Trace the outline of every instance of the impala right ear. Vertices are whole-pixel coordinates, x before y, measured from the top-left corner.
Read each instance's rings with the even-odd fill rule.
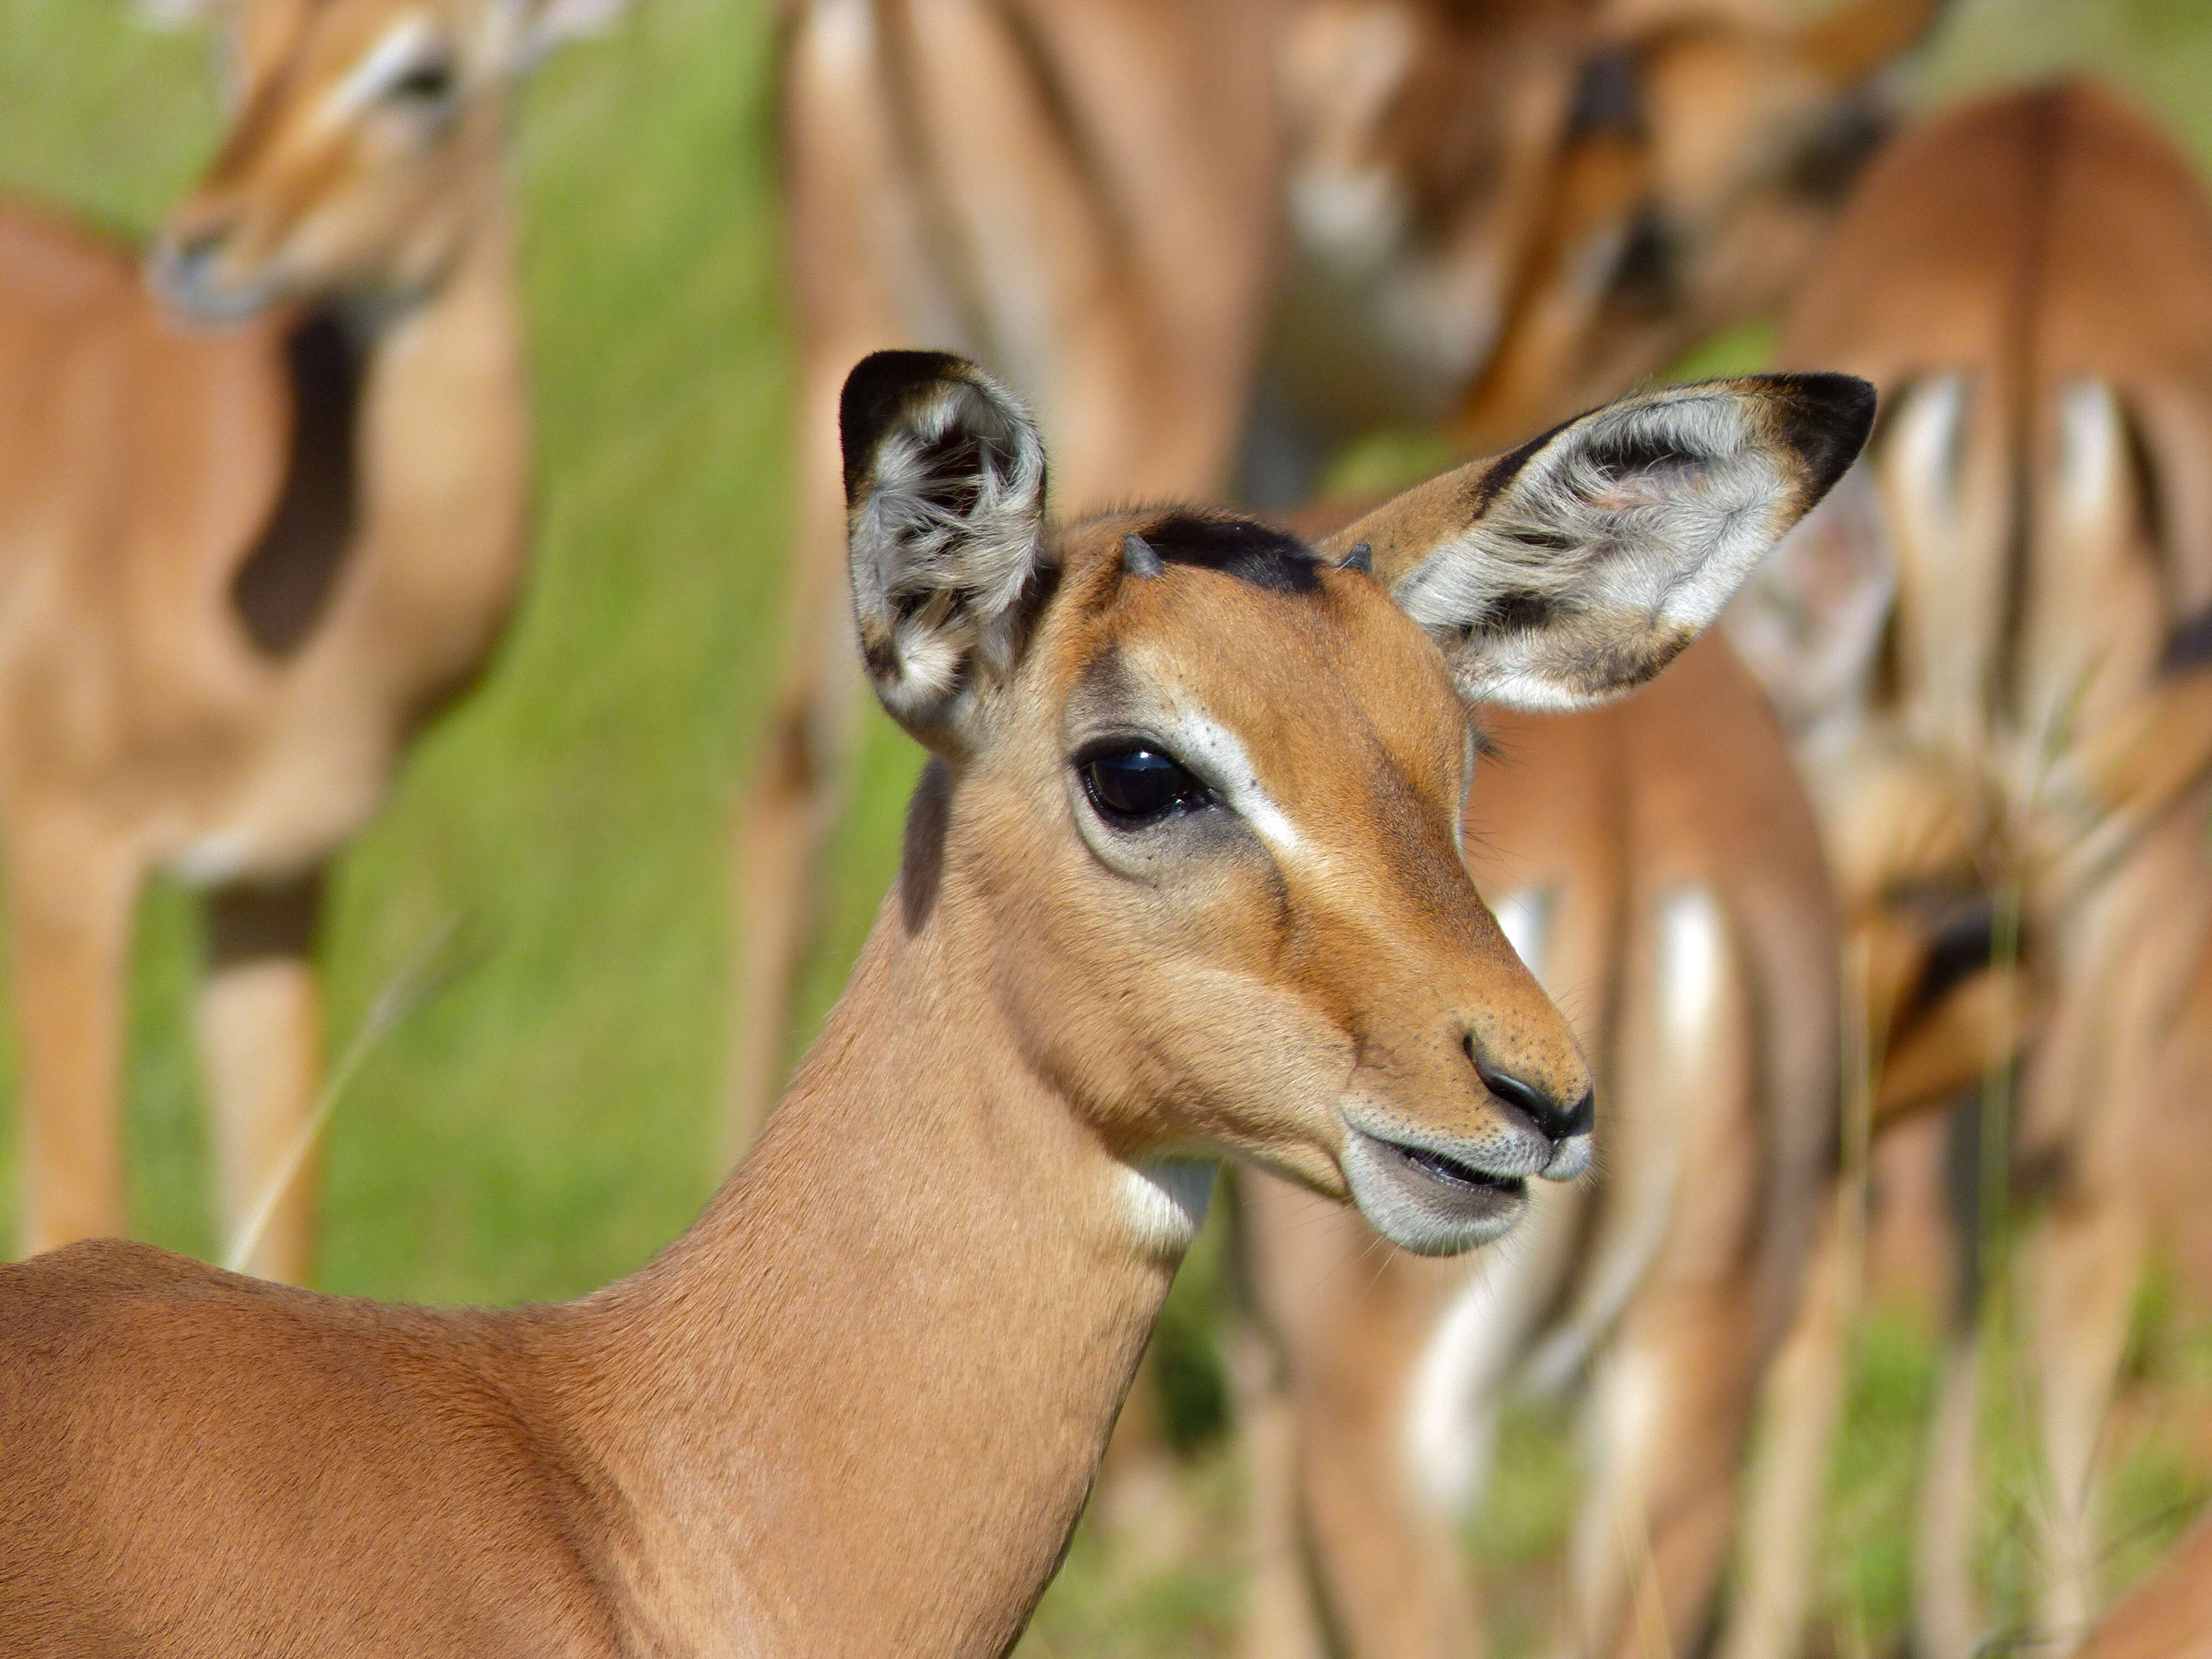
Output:
[[[1012,670],[1028,617],[1024,599],[1042,562],[1046,462],[1040,434],[1022,405],[971,363],[945,354],[887,350],[866,358],[848,377],[840,404],[852,587],[864,663],[884,707],[916,738],[941,753],[970,746],[974,709]]]
[[[1410,491],[1336,534],[1322,550],[1340,559],[1360,542],[1370,544],[1375,574],[1443,649],[1464,696],[1529,708],[1571,708],[1616,696],[1647,681],[1712,622],[1759,560],[1831,487],[1861,451],[1872,422],[1875,393],[1866,382],[1839,374],[1789,374],[1663,388],[1607,404],[1495,460],[1474,463]]]

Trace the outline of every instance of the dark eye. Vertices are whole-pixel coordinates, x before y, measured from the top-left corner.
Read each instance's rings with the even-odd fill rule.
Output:
[[[453,93],[456,78],[452,63],[434,59],[416,64],[389,86],[387,97],[402,103],[428,104],[444,102]]]
[[[1214,804],[1213,793],[1169,755],[1140,744],[1096,751],[1079,762],[1085,791],[1093,806],[1109,823],[1121,828],[1133,828],[1178,813],[1200,811]]]

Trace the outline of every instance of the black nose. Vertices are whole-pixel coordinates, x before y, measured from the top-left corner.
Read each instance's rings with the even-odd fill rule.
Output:
[[[1594,1126],[1594,1091],[1585,1090],[1578,1100],[1565,1107],[1550,1093],[1476,1059],[1477,1073],[1486,1088],[1501,1101],[1526,1115],[1539,1132],[1555,1143],[1591,1133]]]

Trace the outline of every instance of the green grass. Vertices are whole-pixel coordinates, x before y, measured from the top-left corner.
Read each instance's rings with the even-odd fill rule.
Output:
[[[713,1184],[727,1014],[727,818],[776,664],[787,524],[788,354],[767,114],[770,7],[737,0],[644,0],[617,33],[556,58],[527,96],[518,134],[538,444],[538,538],[528,599],[486,685],[414,754],[391,809],[343,862],[327,943],[337,1048],[424,944],[460,927],[451,979],[374,1049],[332,1122],[321,1283],[332,1290],[450,1303],[565,1297],[634,1267],[687,1222]],[[64,202],[124,232],[148,228],[203,163],[216,121],[204,39],[140,30],[122,0],[0,0],[0,184]],[[1208,1284],[1194,1279],[1173,1316],[1194,1355],[1177,1420],[1200,1440],[1189,1559],[1171,1571],[1132,1571],[1084,1538],[1024,1652],[1060,1656],[1224,1651],[1237,1606],[1238,1468],[1205,1425],[1220,1404],[1206,1370]],[[2212,155],[2212,21],[2184,0],[1959,0],[1920,88],[1928,97],[2074,64],[2098,65],[2145,95],[2204,155]],[[1932,1370],[1925,1336],[1893,1319],[1862,1336],[1824,1575],[1824,1613],[1838,1651],[1882,1651],[1904,1616],[1911,1483]],[[143,1237],[199,1253],[211,1249],[198,1090],[184,1017],[199,944],[189,900],[167,888],[149,896],[137,956],[129,1091],[134,1224]],[[1514,1413],[1491,1510],[1473,1529],[1506,1656],[1535,1644],[1574,1480],[1558,1412]],[[2196,1347],[2149,1340],[2115,1502],[2116,1579],[2136,1571],[2208,1486],[2163,1401],[2202,1400],[2207,1366]],[[878,718],[830,877],[824,946],[805,980],[801,1037],[836,993],[896,860],[900,806],[919,758]],[[1991,1387],[2000,1492],[2021,1492],[2017,1389]],[[1755,328],[1700,356],[1702,373],[1748,366],[1766,347]],[[1993,1577],[2018,1580],[2018,1528],[1992,1509]],[[13,1167],[0,1167],[0,1227],[12,1224]]]

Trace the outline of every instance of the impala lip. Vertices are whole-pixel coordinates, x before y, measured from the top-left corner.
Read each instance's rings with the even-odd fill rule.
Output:
[[[1460,1253],[1501,1237],[1518,1222],[1528,1208],[1527,1169],[1504,1171],[1483,1164],[1469,1147],[1423,1142],[1369,1132],[1346,1120],[1342,1167],[1354,1200],[1370,1224],[1392,1242],[1418,1254],[1440,1255]]]

